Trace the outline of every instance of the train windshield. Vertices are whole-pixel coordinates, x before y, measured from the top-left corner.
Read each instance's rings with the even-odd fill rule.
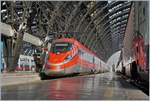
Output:
[[[70,50],[71,50],[72,46],[71,43],[66,43],[62,42],[64,43],[57,43],[53,44],[51,48],[51,52],[57,53],[61,53],[66,52]]]

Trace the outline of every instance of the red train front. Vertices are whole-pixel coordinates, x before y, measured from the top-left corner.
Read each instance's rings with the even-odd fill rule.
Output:
[[[51,75],[60,75],[65,74],[65,70],[72,68],[74,67],[72,66],[75,66],[79,58],[79,55],[77,53],[78,49],[77,46],[76,46],[72,43],[74,42],[68,39],[63,39],[65,40],[58,40],[53,42],[52,45],[50,52],[48,54],[48,58],[46,64],[45,69],[47,69],[46,74]]]

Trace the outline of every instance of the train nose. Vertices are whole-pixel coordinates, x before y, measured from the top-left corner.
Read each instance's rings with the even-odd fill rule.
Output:
[[[56,67],[52,67],[56,69],[46,68],[45,70],[45,74],[51,76],[59,76],[60,74],[60,76],[64,74],[64,70],[60,68],[62,67],[59,66],[54,66]]]
[[[45,73],[46,75],[51,76],[60,76],[64,75],[64,71],[62,70],[58,71],[54,70],[47,70]]]

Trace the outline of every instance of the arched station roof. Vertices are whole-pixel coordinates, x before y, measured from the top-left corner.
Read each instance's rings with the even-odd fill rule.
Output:
[[[132,2],[126,1],[113,1],[109,2],[105,1],[1,1],[1,21],[4,23],[9,24],[15,28],[17,31],[20,24],[25,21],[27,22],[27,27],[26,32],[30,33],[38,37],[43,40],[48,34],[52,34],[55,38],[61,34],[67,37],[73,37],[95,52],[101,58],[105,61],[115,52],[121,49],[129,14],[131,5]]]

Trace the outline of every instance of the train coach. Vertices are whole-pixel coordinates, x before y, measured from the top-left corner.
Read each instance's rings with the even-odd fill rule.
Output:
[[[85,73],[93,73],[104,72],[108,71],[107,65],[100,59],[91,51],[87,48],[82,45],[81,43],[76,40],[72,38],[60,38],[62,39],[57,39],[52,42],[51,48],[47,55],[47,57],[45,63],[43,67],[43,69],[40,74],[42,80],[48,77],[61,76],[72,74]]]

